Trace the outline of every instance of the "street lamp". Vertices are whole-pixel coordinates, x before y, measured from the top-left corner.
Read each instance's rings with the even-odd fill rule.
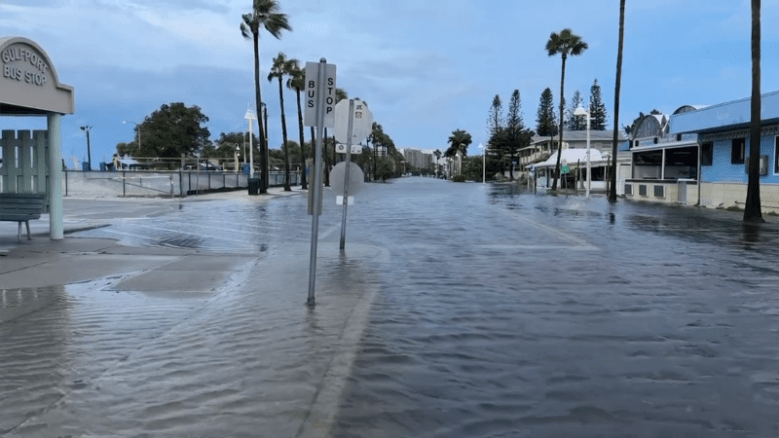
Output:
[[[91,125],[85,125],[80,127],[80,129],[86,132],[87,141],[88,157],[87,156],[88,160],[87,159],[88,165],[88,169],[91,170],[91,159],[90,138],[90,131],[92,127]]]
[[[591,119],[590,112],[586,110],[581,107],[579,107],[574,111],[574,115],[579,116],[586,116],[586,162],[587,172],[586,193],[586,197],[589,198],[590,196],[591,172],[590,151],[590,123]]]
[[[134,124],[137,128],[138,132],[138,153],[140,156],[141,144],[141,125],[135,122],[125,120],[121,123],[126,124],[126,123],[130,123]]]
[[[246,112],[244,118],[248,120],[249,128],[249,137],[250,159],[250,178],[254,178],[253,155],[253,147],[252,143],[253,131],[253,120],[257,119],[255,112],[249,106]]]
[[[478,148],[483,150],[483,184],[486,184],[486,148],[481,142],[478,146]]]

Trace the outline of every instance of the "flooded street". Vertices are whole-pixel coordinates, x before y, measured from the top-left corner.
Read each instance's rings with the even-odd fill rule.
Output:
[[[406,178],[367,186],[349,209],[345,255],[338,255],[341,213],[332,191],[325,191],[325,214],[321,217],[316,309],[305,308],[311,221],[303,195],[258,202],[236,195],[162,202],[135,216],[90,211],[84,201],[66,202],[66,215],[106,219],[108,226],[75,233],[72,238],[112,238],[127,246],[192,251],[165,272],[180,275],[227,276],[221,286],[185,294],[144,292],[142,277],[127,274],[81,283],[30,289],[2,289],[0,321],[0,436],[141,436],[276,437],[317,436],[356,437],[779,437],[779,229],[775,220],[759,228],[743,227],[738,213],[619,202],[612,206],[602,197],[532,195],[509,185],[458,184],[427,178]],[[163,281],[164,274],[145,281]]]

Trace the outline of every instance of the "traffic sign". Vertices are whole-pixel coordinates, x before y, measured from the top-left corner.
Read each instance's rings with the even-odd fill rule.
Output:
[[[333,64],[328,64],[320,62],[307,62],[305,72],[305,103],[304,126],[317,126],[316,114],[319,103],[318,94],[324,93],[324,122],[323,127],[329,128],[333,128],[335,124],[336,84],[336,66]],[[321,64],[325,69],[325,79],[323,84],[319,84],[318,70]]]
[[[337,143],[336,146],[336,153],[343,154],[347,153],[347,145],[341,143]],[[351,153],[354,154],[360,154],[362,151],[363,147],[360,145],[353,145],[355,144],[351,145]]]
[[[570,167],[568,166],[562,166],[561,168],[561,172],[562,174],[566,174],[570,173]]]
[[[366,104],[358,99],[354,99],[353,125],[352,128],[352,144],[360,143],[372,133],[373,117],[371,112]],[[345,99],[337,103],[335,109],[335,121],[334,134],[338,142],[347,143],[349,115],[349,101]]]

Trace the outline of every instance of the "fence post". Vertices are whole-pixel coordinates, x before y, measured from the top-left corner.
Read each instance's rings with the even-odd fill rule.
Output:
[[[63,173],[65,174],[65,195],[67,198],[68,194],[68,173],[69,173],[66,169]]]
[[[123,170],[122,173],[123,192],[123,197],[126,197],[126,171]]]

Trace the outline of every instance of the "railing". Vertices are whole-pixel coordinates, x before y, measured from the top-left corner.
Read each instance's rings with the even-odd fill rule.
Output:
[[[248,175],[241,173],[217,171],[148,171],[144,170],[96,171],[88,172],[65,170],[63,179],[65,196],[134,196],[151,197],[160,196],[181,197],[216,191],[248,189]],[[269,175],[269,186],[283,186],[285,177],[283,171],[271,171]],[[300,185],[301,176],[299,172],[290,172],[290,185]],[[259,177],[259,173],[255,173],[255,177]]]

